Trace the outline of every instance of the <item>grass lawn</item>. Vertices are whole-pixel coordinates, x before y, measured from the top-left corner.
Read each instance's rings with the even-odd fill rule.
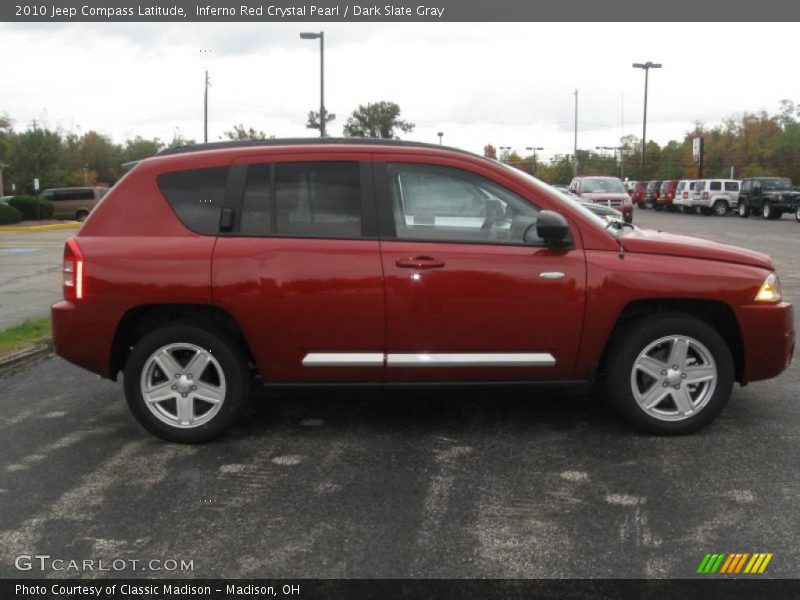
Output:
[[[15,353],[43,342],[51,336],[51,325],[49,316],[36,320],[26,321],[19,325],[6,329],[0,331],[0,357]]]

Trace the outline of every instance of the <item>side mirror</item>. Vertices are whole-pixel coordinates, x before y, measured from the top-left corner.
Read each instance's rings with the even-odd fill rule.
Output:
[[[531,244],[544,242],[547,247],[557,249],[563,249],[571,247],[572,244],[569,233],[569,227],[565,218],[560,214],[553,211],[544,210],[539,212],[534,232],[534,227],[532,224],[525,232],[524,241]]]

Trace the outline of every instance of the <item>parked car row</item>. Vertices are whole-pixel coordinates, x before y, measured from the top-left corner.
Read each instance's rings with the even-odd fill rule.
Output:
[[[792,213],[800,223],[800,192],[794,188],[791,179],[780,177],[753,177],[740,180],[717,178],[693,180],[678,180],[628,181],[624,186],[631,198],[632,203],[641,208],[653,208],[658,211],[664,210],[709,215],[724,216],[730,211],[736,211],[740,217],[746,218],[752,215],[759,215],[766,219],[778,219],[785,213]]]

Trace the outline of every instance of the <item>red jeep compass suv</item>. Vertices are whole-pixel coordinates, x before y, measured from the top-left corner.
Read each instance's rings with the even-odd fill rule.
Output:
[[[604,221],[523,172],[490,159],[434,145],[368,140],[276,140],[267,142],[210,144],[167,151],[136,164],[100,203],[64,249],[64,299],[52,307],[55,350],[61,357],[112,380],[122,371],[127,404],[145,429],[168,440],[197,443],[218,435],[239,416],[254,380],[269,385],[369,383],[373,384],[582,383],[603,382],[613,406],[633,425],[653,433],[682,434],[704,427],[724,408],[735,381],[743,383],[776,376],[789,365],[794,347],[792,306],[781,299],[780,284],[769,256],[730,246]]]

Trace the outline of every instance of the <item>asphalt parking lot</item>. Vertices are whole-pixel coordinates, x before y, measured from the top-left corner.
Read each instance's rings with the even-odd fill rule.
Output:
[[[586,395],[484,389],[468,393],[419,392],[320,392],[258,397],[241,423],[217,442],[193,447],[163,443],[143,431],[129,414],[119,384],[105,381],[53,357],[0,381],[0,577],[76,576],[441,578],[494,577],[692,577],[706,552],[774,552],[766,577],[797,577],[800,564],[800,475],[800,404],[797,399],[800,371],[797,362],[779,378],[736,389],[728,407],[713,425],[697,435],[679,438],[652,437],[631,432],[606,408]],[[642,226],[698,235],[769,252],[776,261],[788,299],[800,301],[800,225],[787,215],[778,222],[636,211],[634,220]],[[62,559],[192,560],[192,571],[17,571],[13,563],[20,554],[43,554]]]
[[[65,240],[75,233],[74,229],[61,230],[22,232],[0,232],[0,315],[0,329],[16,325],[27,319],[33,319],[47,315],[51,304],[61,296],[61,263]]]

